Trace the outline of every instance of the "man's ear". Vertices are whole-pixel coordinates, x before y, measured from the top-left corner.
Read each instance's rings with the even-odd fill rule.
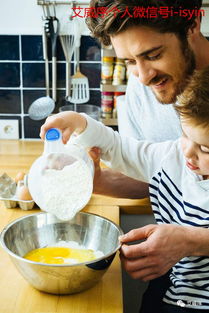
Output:
[[[195,18],[194,22],[190,28],[189,28],[188,32],[188,36],[191,35],[198,34],[200,33],[201,23],[201,16],[199,16]]]

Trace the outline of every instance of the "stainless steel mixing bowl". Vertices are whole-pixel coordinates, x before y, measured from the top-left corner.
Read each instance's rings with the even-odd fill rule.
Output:
[[[117,250],[121,247],[117,237],[123,233],[119,226],[107,219],[94,214],[79,212],[71,221],[60,221],[54,216],[48,213],[38,213],[25,216],[14,221],[6,226],[1,233],[0,238],[2,246],[9,255],[19,271],[26,280],[35,288],[42,291],[55,294],[67,294],[76,293],[88,289],[97,283],[107,270],[113,260]],[[44,247],[60,241],[75,241],[89,249],[99,250],[103,252],[104,256],[88,262],[76,264],[70,264],[54,265],[34,262],[23,258],[26,253],[34,249]]]

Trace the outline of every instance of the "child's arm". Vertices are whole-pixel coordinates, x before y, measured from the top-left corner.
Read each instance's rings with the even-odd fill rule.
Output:
[[[125,137],[121,137],[118,132],[113,131],[111,128],[105,126],[100,122],[96,121],[88,116],[74,112],[69,111],[60,113],[48,118],[41,129],[41,137],[43,138],[46,131],[50,128],[57,127],[63,132],[63,142],[66,143],[70,137],[72,133],[77,133],[78,135],[75,139],[75,143],[82,145],[84,148],[97,147],[101,149],[101,159],[110,167],[130,177],[144,182],[148,182],[160,165],[160,162],[172,147],[173,142],[161,143],[152,143],[144,141],[138,141],[132,138]]]
[[[145,198],[148,194],[147,185],[136,180],[130,178],[119,173],[114,172],[109,169],[100,169],[100,155],[97,151],[96,160],[94,156],[93,158],[95,165],[94,192],[97,193],[114,197],[129,198]],[[86,129],[87,123],[85,116],[74,112],[64,112],[48,117],[45,122],[41,128],[40,135],[43,140],[47,129],[54,128],[59,128],[63,133],[63,142],[66,143],[73,132],[75,130],[77,134],[82,133]],[[79,129],[77,128],[77,124],[80,124]],[[93,151],[93,149],[90,150]]]
[[[40,132],[40,136],[43,140],[47,130],[51,128],[57,128],[61,130],[62,131],[62,135],[63,143],[66,144],[73,132],[74,133],[79,134],[83,132],[87,126],[87,122],[86,118],[82,115],[76,112],[69,111],[67,112],[62,112],[52,116],[48,117],[45,122],[42,126]]]

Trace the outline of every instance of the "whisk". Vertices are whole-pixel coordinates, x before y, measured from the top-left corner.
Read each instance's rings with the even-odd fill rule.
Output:
[[[70,88],[71,66],[71,62],[72,58],[75,48],[75,21],[72,17],[72,14],[68,16],[65,15],[62,19],[60,31],[60,39],[64,54],[66,61],[66,99],[67,101],[70,94]]]

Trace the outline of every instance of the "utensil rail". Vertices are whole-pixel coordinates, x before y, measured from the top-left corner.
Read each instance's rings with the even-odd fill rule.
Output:
[[[44,6],[55,5],[70,5],[74,3],[74,4],[79,5],[84,5],[89,4],[89,0],[83,1],[82,2],[78,1],[52,1],[48,0],[50,1],[46,0],[47,1],[43,0],[37,0],[37,4],[40,5]]]

